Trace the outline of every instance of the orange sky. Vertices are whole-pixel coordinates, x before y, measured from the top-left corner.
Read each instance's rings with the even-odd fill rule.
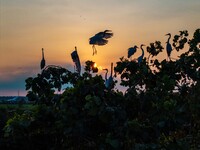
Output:
[[[45,57],[47,65],[52,64],[60,65],[72,70],[73,64],[70,55],[76,45],[77,46],[80,59],[83,66],[85,61],[92,60],[104,67],[108,67],[110,63],[118,61],[120,57],[127,56],[127,49],[132,46],[143,44],[148,45],[151,41],[160,40],[164,45],[166,41],[165,34],[169,32],[173,35],[177,33],[181,30],[188,30],[191,35],[200,25],[199,19],[200,15],[200,1],[198,0],[136,0],[102,0],[100,1],[88,0],[18,0],[6,1],[0,1],[0,95],[16,95],[19,89],[23,96],[25,87],[24,81],[27,77],[36,75],[40,70],[39,66],[41,58],[41,48],[45,49]],[[113,31],[114,35],[105,46],[97,47],[98,54],[92,57],[92,49],[87,40],[99,31],[103,31],[108,28]],[[166,58],[165,51],[160,57]],[[138,51],[135,55],[138,56],[142,52]],[[172,53],[172,57],[176,55],[176,53]]]

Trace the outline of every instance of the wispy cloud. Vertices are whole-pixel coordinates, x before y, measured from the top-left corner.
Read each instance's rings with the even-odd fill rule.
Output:
[[[39,72],[40,74],[40,70],[39,66],[31,66],[17,67],[17,68],[13,66],[9,66],[11,67],[1,67],[0,70],[1,70],[0,75],[0,87],[2,83],[12,82],[16,80],[26,79],[27,78],[31,76],[36,76]],[[55,61],[51,64],[56,65],[57,65],[65,68],[71,71],[73,71],[73,65],[70,63],[63,64],[59,64],[59,62],[55,62]]]
[[[26,66],[28,67],[17,67],[19,68],[11,67],[6,67],[0,68],[1,69],[0,76],[0,84],[1,82],[0,86],[3,83],[12,82],[18,79],[26,78],[27,77],[31,75],[36,72],[37,68],[36,70],[36,67],[30,67]]]
[[[40,74],[40,70],[38,66],[28,66],[24,67],[17,67],[19,68],[13,67],[1,67],[0,70],[1,70],[0,75],[0,96],[7,96],[11,95],[16,96],[18,91],[20,91],[20,95],[26,95],[25,86],[25,80],[29,77],[36,77],[39,72]],[[59,62],[55,62],[52,64],[56,65],[61,66],[68,69],[68,70],[73,71],[73,67],[70,63],[64,64],[59,64]]]

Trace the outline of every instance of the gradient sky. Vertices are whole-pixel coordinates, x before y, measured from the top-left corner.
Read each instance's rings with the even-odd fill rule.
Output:
[[[0,0],[0,96],[13,95],[17,95],[19,90],[20,95],[25,95],[25,79],[40,72],[41,48],[44,48],[46,63],[48,65],[52,64],[59,65],[73,71],[73,63],[70,55],[76,45],[83,68],[85,61],[92,60],[103,67],[108,67],[110,63],[118,61],[120,57],[127,56],[127,49],[135,44],[139,46],[142,43],[147,45],[151,42],[159,40],[164,44],[167,39],[164,35],[169,32],[173,35],[177,33],[181,30],[188,30],[191,36],[196,29],[200,27],[200,0],[97,0],[99,1],[91,0]],[[99,31],[103,31],[108,28],[113,31],[114,35],[105,46],[97,47],[98,54],[92,57],[92,49],[87,40]],[[166,53],[163,52],[160,57],[166,58]],[[134,55],[139,56],[141,52],[139,51]],[[177,54],[172,53],[172,56]]]

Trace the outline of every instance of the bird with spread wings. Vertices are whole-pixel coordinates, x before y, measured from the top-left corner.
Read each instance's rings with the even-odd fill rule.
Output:
[[[102,32],[100,32],[96,34],[92,37],[89,39],[89,44],[92,45],[93,53],[93,55],[97,54],[97,50],[95,46],[95,45],[102,46],[107,44],[108,42],[108,40],[107,39],[112,37],[113,35],[112,31],[110,30],[106,30]]]

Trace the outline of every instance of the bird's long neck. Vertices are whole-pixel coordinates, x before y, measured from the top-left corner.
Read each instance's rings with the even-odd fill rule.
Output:
[[[44,60],[44,49],[42,47],[42,57]]]
[[[112,78],[113,70],[113,63],[111,63],[111,75],[110,75]]]
[[[143,46],[145,45],[141,45],[140,49],[141,47],[142,52],[142,56],[141,54],[142,58],[144,55],[144,49],[142,47]]]
[[[107,82],[107,76],[108,70],[106,70],[105,79]]]
[[[171,38],[171,34],[170,33],[167,41],[169,44],[169,42]]]

